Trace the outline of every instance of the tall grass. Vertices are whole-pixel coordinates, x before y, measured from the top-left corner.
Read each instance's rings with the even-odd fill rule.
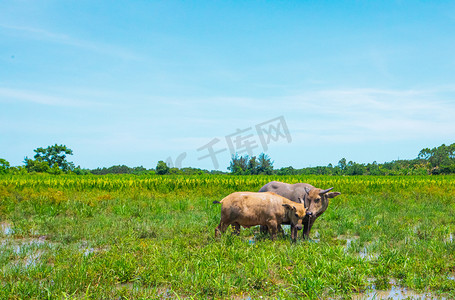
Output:
[[[455,271],[455,182],[454,177],[347,177],[325,176],[164,176],[140,177],[120,175],[115,176],[0,176],[0,216],[3,229],[0,233],[0,299],[48,298],[108,299],[167,298],[290,298],[295,297],[313,299],[332,297],[346,298],[370,288],[388,289],[391,282],[419,291],[425,291],[451,298],[455,297],[455,282],[452,278]],[[324,215],[319,218],[312,230],[313,241],[300,241],[293,245],[287,237],[271,242],[267,236],[261,236],[256,228],[242,229],[239,237],[226,234],[219,239],[214,239],[214,229],[219,221],[220,207],[210,204],[234,191],[244,190],[255,191],[271,180],[290,182],[307,182],[322,188],[334,187],[343,194],[333,199]]]

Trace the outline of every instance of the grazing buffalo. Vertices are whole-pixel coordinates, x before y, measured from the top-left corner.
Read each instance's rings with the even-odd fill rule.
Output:
[[[232,225],[236,234],[240,233],[240,225],[247,228],[252,226],[263,225],[268,227],[272,240],[275,238],[278,227],[282,223],[291,224],[291,237],[295,242],[297,235],[297,230],[302,229],[302,221],[306,214],[306,210],[303,204],[293,202],[281,196],[274,193],[236,192],[235,192],[227,196],[220,201],[214,201],[213,203],[222,203],[220,224],[215,228],[215,237],[226,231],[227,226]]]
[[[311,228],[318,217],[324,213],[328,206],[330,197],[331,199],[341,194],[340,192],[330,192],[333,188],[323,190],[306,183],[287,184],[282,182],[272,181],[263,186],[258,192],[273,192],[286,198],[294,202],[304,204],[307,211],[307,213],[303,221],[303,238],[309,238]],[[261,227],[261,232],[268,229]]]

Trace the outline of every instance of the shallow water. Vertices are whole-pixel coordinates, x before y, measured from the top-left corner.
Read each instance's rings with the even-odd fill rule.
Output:
[[[0,222],[0,228],[1,232],[5,235],[10,235],[14,233],[13,228],[12,230],[12,225],[6,222],[2,222],[1,224]]]
[[[37,251],[27,256],[26,260],[24,265],[26,268],[36,266],[36,265],[40,260],[43,253],[42,251]]]
[[[437,297],[433,295],[428,293],[420,294],[414,291],[399,287],[394,286],[388,291],[377,290],[366,293],[353,296],[352,299],[358,300],[363,299],[373,300],[374,299],[391,299],[395,300],[410,299],[440,299],[444,300],[447,298],[441,297]]]
[[[318,243],[320,242],[320,235],[318,231],[313,231],[315,232],[310,233],[310,237],[309,241],[311,242]]]
[[[14,266],[19,266],[21,265],[25,268],[33,267],[37,265],[45,251],[41,248],[51,246],[53,245],[48,241],[46,241],[44,236],[38,238],[34,238],[14,239],[8,238],[1,240],[1,246],[5,249],[11,249],[18,258],[10,261],[10,264]]]
[[[368,249],[366,245],[363,249],[360,250],[359,255],[362,259],[369,261],[370,261],[379,257],[379,254],[377,253],[372,252],[368,251]]]
[[[344,253],[348,253],[352,243],[356,241],[356,240],[360,238],[359,236],[351,236],[341,235],[335,238],[338,240],[346,240],[346,245],[344,249]]]
[[[357,300],[363,299],[368,300],[390,299],[394,300],[415,299],[439,299],[444,300],[448,298],[442,297],[437,297],[429,293],[419,293],[410,289],[403,287],[398,286],[394,280],[390,281],[391,287],[389,290],[375,290],[375,284],[371,285],[370,290],[364,293],[356,294],[351,298]]]
[[[103,251],[107,251],[111,248],[107,246],[101,247],[91,247],[89,246],[89,242],[84,240],[79,247],[80,252],[82,252],[84,256],[88,256],[91,254],[92,254]]]

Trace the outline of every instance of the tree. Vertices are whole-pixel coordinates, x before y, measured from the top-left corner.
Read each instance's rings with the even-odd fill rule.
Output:
[[[59,145],[55,144],[55,145],[44,148],[41,147],[34,150],[35,154],[35,161],[40,163],[47,162],[48,166],[53,167],[56,163],[60,169],[64,172],[72,171],[74,168],[74,163],[66,161],[66,155],[72,155],[73,151],[64,145]],[[26,164],[31,162],[31,159],[25,158]],[[27,169],[32,168],[32,166],[27,166],[26,165]]]
[[[276,171],[276,174],[279,175],[296,175],[295,173],[295,169],[291,166],[287,166],[289,167],[284,167]]]
[[[156,174],[161,175],[163,175],[168,174],[170,169],[164,161],[160,160],[161,161],[158,161],[156,168]]]
[[[79,166],[78,166],[72,171],[77,175],[86,175],[91,174],[90,170],[88,169],[84,169]]]
[[[58,164],[56,163],[54,163],[52,167],[52,168],[49,169],[48,173],[55,175],[59,175],[63,173],[64,172],[60,169]]]
[[[8,170],[10,166],[10,163],[4,159],[1,159],[0,157],[0,174],[4,174],[8,173]]]
[[[273,163],[268,155],[264,153],[261,153],[258,158],[258,174],[262,174],[271,175],[273,172]]]
[[[347,163],[346,173],[349,175],[363,175],[365,171],[365,166],[362,164],[356,163],[352,161],[349,161],[348,165]]]
[[[256,156],[253,156],[249,159],[247,168],[249,173],[249,174],[253,175],[257,175],[258,173],[258,168],[259,164],[257,160]]]
[[[382,173],[379,166],[376,161],[373,161],[373,163],[367,165],[367,168],[369,175],[382,175]]]
[[[24,164],[25,162],[25,167],[29,173],[30,172],[47,173],[50,171],[49,163],[46,161],[42,161],[30,159],[27,157],[25,157]]]
[[[173,175],[182,175],[183,173],[179,168],[173,167],[171,169],[170,167],[168,174]]]
[[[426,148],[422,149],[418,154],[418,158],[421,159],[427,160],[432,168],[439,167],[447,166],[455,164],[455,143],[452,144],[448,146],[444,144],[440,145],[442,146],[431,148],[433,149]]]
[[[239,157],[237,153],[233,155],[231,160],[230,165],[227,169],[231,171],[232,174],[239,175],[244,175],[248,173],[248,156],[240,156]]]
[[[343,173],[345,171],[347,166],[346,159],[347,158],[343,158],[338,162],[338,166]]]

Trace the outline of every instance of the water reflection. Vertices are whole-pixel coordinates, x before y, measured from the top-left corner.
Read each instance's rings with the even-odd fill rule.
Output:
[[[388,283],[392,286],[389,290],[376,290],[374,283],[370,287],[368,292],[358,294],[353,296],[352,299],[358,300],[386,299],[398,300],[407,299],[439,299],[444,300],[448,298],[442,297],[437,297],[429,293],[419,293],[413,290],[403,287],[398,286],[394,280],[392,280]]]
[[[12,225],[6,222],[2,222],[1,224],[0,222],[0,229],[4,236],[5,235],[9,235],[14,234],[14,232],[12,228]]]

